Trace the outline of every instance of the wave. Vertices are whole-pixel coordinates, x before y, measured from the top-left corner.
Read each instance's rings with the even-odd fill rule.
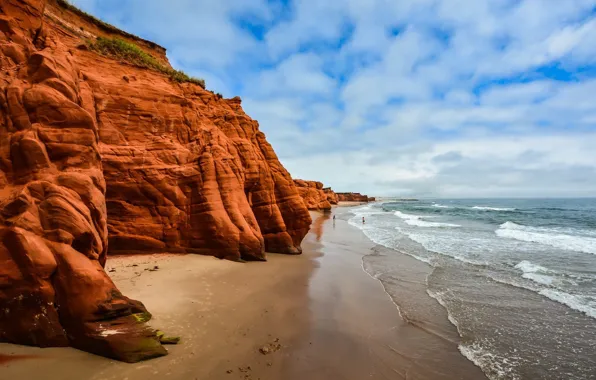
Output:
[[[472,209],[487,211],[516,211],[516,208],[500,208],[496,207],[480,206],[473,206]]]
[[[489,379],[494,380],[506,378],[515,379],[519,379],[519,377],[512,373],[512,366],[508,365],[510,361],[502,359],[483,348],[476,341],[472,345],[467,345],[459,344],[458,348],[461,354],[473,363],[483,371]],[[464,338],[459,323],[452,314],[444,297],[449,291],[434,291],[427,289],[426,291],[429,296],[437,301],[446,311],[447,317],[451,324],[455,326],[460,337]]]
[[[546,273],[551,271],[549,269],[526,260],[523,260],[514,267],[521,270],[525,273],[529,273],[542,272]]]
[[[432,222],[421,220],[422,216],[406,214],[396,210],[394,214],[404,220],[406,224],[419,227],[432,227],[436,228],[449,227],[457,228],[462,226],[461,225],[448,223]]]
[[[548,273],[554,273],[554,271],[549,270],[549,269],[526,260],[523,260],[514,267],[520,270],[523,272],[522,277],[528,279],[542,285],[552,286],[556,279],[548,275]]]
[[[363,215],[369,215],[371,214],[354,213],[355,217],[349,219],[347,223],[361,230],[368,239],[374,243],[409,256],[417,260],[425,263],[433,267],[432,257],[423,257],[407,251],[399,249],[399,246],[394,243],[394,234],[392,233],[393,229],[386,229],[378,228],[369,224],[362,224],[359,218]]]
[[[450,206],[438,204],[437,203],[433,203],[432,206],[438,208],[451,208]]]
[[[585,297],[574,295],[569,294],[565,292],[553,289],[544,289],[539,291],[539,295],[540,294],[554,301],[558,302],[567,306],[573,309],[581,312],[591,317],[596,319],[596,305],[592,304],[589,304],[589,300]]]
[[[574,235],[564,234],[555,229],[523,226],[509,221],[501,224],[495,232],[498,236],[517,240],[542,244],[565,250],[587,253],[596,254],[596,238]]]
[[[460,329],[459,323],[451,314],[446,302],[443,297],[447,292],[448,291],[436,292],[432,291],[429,289],[425,290],[429,296],[434,299],[445,309],[447,313],[447,317],[451,324],[455,326],[457,330],[460,337],[463,337],[461,332]]]
[[[581,210],[569,208],[565,208],[549,207],[541,207],[543,208],[538,208],[538,210],[551,211],[557,211],[574,212],[581,211]]]
[[[522,377],[512,372],[514,367],[510,364],[517,358],[501,358],[485,349],[479,343],[474,343],[470,345],[459,344],[458,348],[461,354],[482,370],[488,378],[492,380],[503,379],[519,380]]]
[[[596,302],[591,301],[588,297],[570,294],[566,292],[552,288],[542,288],[533,286],[529,286],[515,281],[500,279],[492,276],[488,276],[493,280],[500,283],[532,291],[579,312],[583,313],[592,318],[596,319]]]

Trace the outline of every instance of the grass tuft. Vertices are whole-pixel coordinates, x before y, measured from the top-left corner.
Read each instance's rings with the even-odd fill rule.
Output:
[[[159,71],[169,76],[171,80],[181,83],[193,83],[198,85],[205,89],[205,82],[203,79],[192,77],[181,71],[173,69],[164,65],[155,58],[134,44],[118,38],[112,38],[98,37],[96,41],[89,43],[89,48],[103,55],[124,60],[135,65],[152,69]]]
[[[103,21],[95,17],[94,16],[83,11],[73,5],[67,0],[57,0],[58,5],[65,9],[69,10],[77,14],[83,15],[93,23],[107,31],[115,33],[122,33],[122,31],[114,26]]]

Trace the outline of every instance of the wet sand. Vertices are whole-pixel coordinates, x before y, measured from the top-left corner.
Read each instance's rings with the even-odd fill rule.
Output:
[[[367,274],[362,267],[362,257],[370,252],[374,245],[360,231],[343,220],[332,221],[331,214],[313,214],[313,226],[303,244],[304,254],[300,256],[270,255],[267,263],[236,263],[194,255],[152,255],[110,258],[106,268],[122,292],[132,298],[142,300],[154,316],[151,326],[182,338],[180,345],[167,346],[170,354],[162,358],[135,364],[120,363],[69,348],[40,349],[0,343],[0,355],[26,355],[22,360],[7,360],[0,363],[0,379],[43,379],[77,380],[121,379],[136,380],[158,378],[183,379],[419,379],[483,379],[482,372],[458,353],[456,340],[429,333],[415,324],[404,322],[395,306],[378,281]],[[445,329],[450,325],[444,315]]]
[[[349,201],[341,201],[335,206],[338,207],[352,207],[367,204],[368,202]]]

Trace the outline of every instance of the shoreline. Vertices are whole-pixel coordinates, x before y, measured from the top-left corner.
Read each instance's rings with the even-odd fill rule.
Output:
[[[332,214],[324,214],[316,220],[324,231],[321,239],[324,255],[318,260],[320,264],[313,275],[310,299],[314,324],[311,339],[319,340],[297,348],[293,354],[310,360],[307,369],[294,365],[286,375],[291,379],[365,379],[486,379],[484,373],[461,354],[458,348],[459,336],[456,329],[449,321],[445,310],[433,299],[426,294],[425,279],[430,270],[427,265],[405,255],[400,262],[411,273],[403,280],[404,290],[399,300],[414,304],[423,303],[424,308],[432,312],[422,318],[401,317],[400,308],[382,282],[365,268],[365,259],[376,254],[389,255],[397,252],[380,246],[373,242],[358,228],[349,224],[348,220],[352,215],[349,209],[335,209],[336,223],[332,219]],[[334,352],[334,362],[330,362],[329,356],[317,357],[311,351],[314,347],[314,352]],[[308,368],[317,368],[317,372],[308,372]],[[320,341],[321,336],[325,336],[325,341]]]
[[[331,213],[312,213],[314,223],[303,243],[304,255],[298,256],[268,254],[268,263],[236,263],[203,256],[168,254],[111,257],[105,269],[125,295],[142,301],[154,315],[149,325],[170,335],[181,337],[180,345],[168,346],[169,356],[135,364],[120,363],[70,348],[41,349],[0,343],[0,355],[22,355],[21,360],[0,362],[0,372],[8,378],[83,379],[97,380],[126,378],[132,380],[166,376],[173,379],[364,379],[429,379],[452,378],[454,367],[459,378],[479,379],[483,373],[457,351],[457,344],[438,337],[401,318],[397,307],[381,282],[366,271],[363,259],[376,246],[361,231],[341,219],[341,212],[334,224]]]

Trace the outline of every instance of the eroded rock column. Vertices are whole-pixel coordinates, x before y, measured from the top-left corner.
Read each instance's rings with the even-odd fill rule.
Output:
[[[90,102],[89,89],[81,84],[80,75],[68,49],[34,25],[18,24],[19,18],[4,14],[0,23],[0,42],[2,69],[0,85],[0,341],[35,346],[72,346],[101,355],[125,361],[135,361],[167,354],[152,330],[143,325],[151,316],[141,303],[129,299],[121,294],[103,270],[107,249],[106,190],[98,148],[98,133],[94,115],[88,111],[95,106]],[[21,7],[27,7],[29,12],[41,12],[41,5],[35,1],[25,4],[15,1],[1,4],[5,13],[22,11]]]

